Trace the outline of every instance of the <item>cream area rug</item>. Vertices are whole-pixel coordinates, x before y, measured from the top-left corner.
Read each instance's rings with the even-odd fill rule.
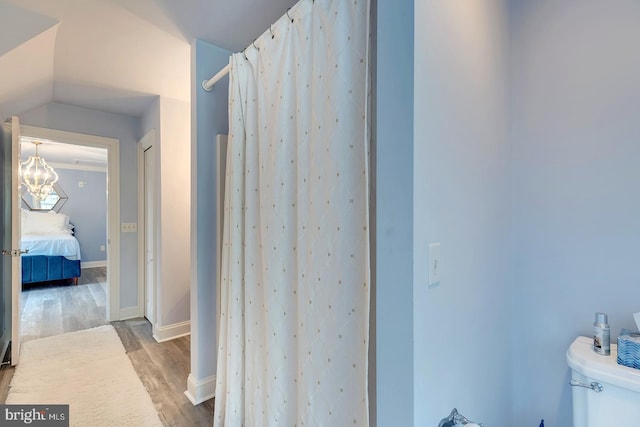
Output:
[[[136,373],[114,328],[110,325],[29,341],[22,346],[21,356],[12,380],[6,403],[13,404],[69,404],[70,426],[130,426],[134,427],[147,426],[163,426],[150,397]]]

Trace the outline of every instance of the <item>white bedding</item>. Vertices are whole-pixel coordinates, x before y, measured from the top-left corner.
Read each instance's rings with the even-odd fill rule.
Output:
[[[59,233],[43,234],[23,234],[21,237],[21,250],[29,249],[28,255],[48,255],[46,256],[59,255],[64,256],[71,260],[81,260],[79,241],[73,236],[64,232]]]

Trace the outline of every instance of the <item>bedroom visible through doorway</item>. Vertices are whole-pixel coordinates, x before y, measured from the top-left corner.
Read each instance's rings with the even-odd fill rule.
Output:
[[[37,242],[29,242],[32,249],[28,255],[34,261],[25,263],[29,269],[33,266],[33,272],[23,270],[23,284],[21,298],[21,334],[23,342],[38,338],[99,326],[107,323],[110,300],[109,283],[110,269],[108,228],[109,208],[108,194],[109,148],[97,146],[92,141],[87,145],[82,145],[82,135],[63,133],[63,136],[80,136],[70,143],[43,137],[42,133],[57,132],[44,129],[24,127],[21,142],[21,162],[33,154],[33,141],[43,142],[39,147],[39,153],[60,177],[54,188],[54,200],[41,202],[25,191],[22,195],[23,223],[22,230],[24,246],[27,237]],[[62,217],[64,231],[77,241],[78,253],[56,253],[63,250],[60,242],[45,234],[37,222],[45,219],[49,223],[51,218]],[[62,276],[42,274],[43,262],[47,271],[56,270],[56,259],[78,261],[80,274],[70,272],[62,265]],[[35,222],[35,229],[29,227]]]
[[[36,142],[39,148],[39,154],[55,171],[58,177],[53,193],[43,200],[33,196],[23,187],[22,198],[22,248],[31,250],[23,258],[23,280],[20,313],[22,342],[94,327],[106,324],[107,287],[107,175],[108,165],[107,150],[103,148],[70,144],[59,141],[44,140],[23,135],[20,142],[20,159],[24,161],[35,154]],[[80,263],[80,268],[69,274],[63,266],[61,274],[47,272],[56,268],[55,259],[61,256]],[[58,223],[49,224],[50,218],[60,217],[59,221],[63,226],[61,232]],[[76,245],[72,249],[68,249],[69,242]]]

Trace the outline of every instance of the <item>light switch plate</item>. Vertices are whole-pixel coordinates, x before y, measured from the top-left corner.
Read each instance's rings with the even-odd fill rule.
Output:
[[[121,232],[126,233],[132,233],[137,232],[137,223],[122,223],[121,226]]]
[[[428,250],[428,280],[429,286],[437,285],[441,280],[441,272],[442,264],[440,248],[440,243],[429,243]]]

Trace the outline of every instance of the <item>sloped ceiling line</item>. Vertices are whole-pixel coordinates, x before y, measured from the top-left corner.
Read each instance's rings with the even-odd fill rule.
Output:
[[[292,6],[297,0],[236,0],[232,2],[221,0],[135,0],[0,0],[0,76],[0,116],[18,115],[52,101],[136,117],[143,117],[157,96],[190,102],[191,69],[191,41],[199,39],[231,51],[236,51],[245,47]]]
[[[40,33],[0,56],[0,111],[0,115],[4,117],[21,114],[36,106],[48,103],[53,100],[54,65],[55,48],[59,25],[57,22],[54,26]]]

